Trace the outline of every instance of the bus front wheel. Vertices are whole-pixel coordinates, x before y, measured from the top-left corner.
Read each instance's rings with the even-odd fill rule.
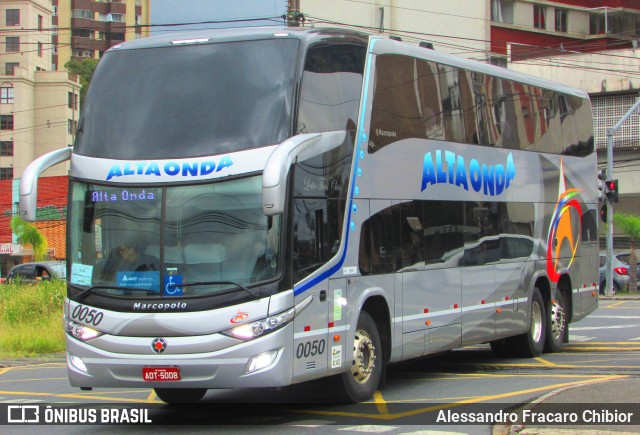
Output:
[[[381,341],[379,332],[375,322],[369,313],[363,311],[358,320],[352,349],[347,349],[347,356],[351,357],[349,364],[349,370],[334,378],[336,399],[342,402],[354,403],[369,400],[374,394],[378,387],[382,374],[382,368],[383,362]]]
[[[180,404],[197,403],[203,398],[207,391],[207,389],[201,388],[192,389],[182,388],[178,388],[174,389],[170,388],[154,388],[155,394],[164,402],[170,404]]]

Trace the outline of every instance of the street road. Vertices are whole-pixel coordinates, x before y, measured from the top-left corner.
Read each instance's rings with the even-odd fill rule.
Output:
[[[66,366],[63,360],[0,368],[0,402],[16,404],[42,404],[67,403],[102,406],[107,403],[134,407],[143,404],[158,404],[152,411],[153,424],[172,424],[178,413],[186,424],[229,425],[216,427],[216,432],[243,433],[300,433],[320,430],[324,433],[342,433],[349,431],[408,433],[427,429],[472,433],[490,433],[491,426],[424,426],[428,413],[470,405],[497,404],[502,408],[529,402],[558,389],[640,376],[640,300],[600,300],[600,308],[585,320],[570,326],[571,342],[563,352],[530,359],[497,359],[486,345],[465,348],[435,358],[421,359],[394,365],[389,368],[387,386],[368,403],[351,405],[331,405],[331,395],[322,383],[311,383],[279,389],[211,390],[205,397],[201,406],[178,409],[162,405],[151,389],[134,390],[100,389],[85,391],[70,387],[66,375]],[[48,426],[47,433],[81,433],[81,427]],[[34,432],[27,426],[9,426],[9,433]],[[163,426],[162,431],[178,430],[178,426]],[[91,431],[108,430],[103,426],[92,426]],[[130,429],[111,426],[108,431]],[[147,430],[158,431],[158,426],[146,426]],[[621,404],[626,400],[625,393],[620,391]],[[201,431],[196,425],[187,431]],[[136,431],[146,427],[136,426]],[[592,401],[598,404],[598,396]]]

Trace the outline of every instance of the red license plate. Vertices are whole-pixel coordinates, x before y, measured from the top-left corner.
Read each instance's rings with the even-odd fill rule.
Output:
[[[142,370],[143,380],[148,381],[158,382],[173,381],[177,381],[181,380],[180,370],[179,367],[144,367]]]

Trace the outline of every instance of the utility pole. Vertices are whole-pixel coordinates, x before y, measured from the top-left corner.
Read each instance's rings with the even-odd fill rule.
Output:
[[[606,290],[610,295],[613,290],[613,266],[612,262],[613,252],[613,234],[614,230],[613,221],[613,202],[617,200],[617,191],[615,195],[616,196],[607,194],[606,205],[607,203],[607,231],[606,238],[607,252],[606,275]],[[607,179],[604,183],[608,186],[604,189],[609,191],[609,187],[614,185],[609,183],[615,181],[615,189],[617,190],[617,183],[613,176],[613,137],[616,133],[634,112],[640,113],[640,99],[638,99],[628,112],[622,117],[614,127],[607,128],[606,132],[607,136],[607,169],[606,173]]]

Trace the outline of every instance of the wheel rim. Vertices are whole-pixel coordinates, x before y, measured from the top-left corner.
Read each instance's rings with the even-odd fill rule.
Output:
[[[535,343],[540,342],[542,335],[542,323],[543,321],[542,316],[542,312],[540,304],[534,300],[532,307],[531,324],[531,336]]]
[[[553,300],[551,306],[551,322],[552,336],[555,340],[559,340],[562,336],[565,326],[564,318],[565,316],[563,307],[555,300]]]
[[[356,333],[354,343],[354,351],[351,369],[352,376],[358,383],[363,384],[367,382],[371,376],[375,365],[375,348],[371,339],[366,331],[358,330]]]

